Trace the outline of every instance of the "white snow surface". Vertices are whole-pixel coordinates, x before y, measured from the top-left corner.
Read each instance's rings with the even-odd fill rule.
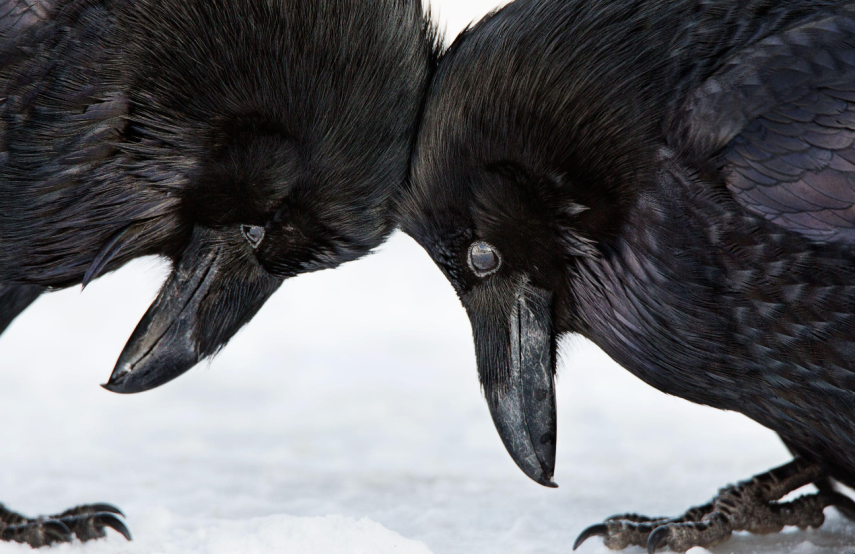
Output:
[[[213,362],[196,368],[170,384],[143,394],[122,397],[101,389],[129,335],[155,295],[168,268],[154,259],[138,261],[88,286],[45,295],[10,327],[0,340],[0,501],[27,514],[54,513],[84,502],[109,501],[123,508],[136,541],[129,543],[112,531],[106,540],[57,546],[55,552],[153,554],[381,553],[410,554],[566,554],[583,528],[617,512],[675,515],[707,500],[722,486],[786,462],[791,458],[773,433],[737,414],[717,411],[663,395],[631,376],[589,343],[577,338],[564,343],[558,386],[559,434],[555,490],[539,487],[517,469],[500,442],[479,389],[468,320],[450,285],[418,245],[398,233],[378,253],[340,268],[290,280]],[[855,527],[830,508],[822,529],[761,537],[739,533],[712,553],[855,554]],[[453,34],[494,7],[494,2],[435,1],[434,8]],[[578,550],[582,554],[608,552],[595,537]],[[29,552],[28,546],[0,543],[0,554]]]

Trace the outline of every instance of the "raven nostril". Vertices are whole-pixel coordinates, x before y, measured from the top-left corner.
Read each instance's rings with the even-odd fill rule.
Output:
[[[480,277],[485,277],[496,272],[501,265],[501,258],[498,252],[494,247],[483,241],[480,241],[473,244],[469,250],[469,264],[471,269]]]
[[[253,249],[257,248],[265,236],[265,228],[258,226],[242,225],[241,230],[245,238],[249,242]]]

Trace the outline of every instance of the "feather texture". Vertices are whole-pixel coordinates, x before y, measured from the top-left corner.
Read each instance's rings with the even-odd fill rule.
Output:
[[[661,391],[717,408],[741,412],[778,433],[795,452],[824,464],[836,479],[855,486],[855,172],[855,12],[850,1],[767,0],[585,1],[516,0],[463,33],[447,51],[431,84],[415,150],[410,190],[399,204],[401,227],[425,247],[453,284],[479,333],[475,338],[482,383],[487,391],[508,378],[492,370],[508,357],[507,329],[487,329],[479,313],[506,313],[514,300],[512,284],[523,279],[551,295],[555,338],[574,332],[593,340],[625,368]],[[467,251],[474,240],[489,243],[503,260],[498,272],[483,279],[467,268]]]

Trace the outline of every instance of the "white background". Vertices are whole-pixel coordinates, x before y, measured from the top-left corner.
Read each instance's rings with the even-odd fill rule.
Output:
[[[375,254],[339,269],[300,277],[285,284],[219,357],[156,391],[121,397],[100,389],[130,333],[154,296],[168,268],[156,260],[141,260],[90,285],[44,296],[13,324],[0,341],[0,501],[29,514],[50,513],[90,501],[110,501],[124,508],[136,540],[130,544],[113,532],[106,541],[61,546],[54,550],[96,553],[344,553],[451,554],[568,553],[579,531],[619,511],[672,515],[708,500],[719,487],[790,460],[775,435],[741,416],[696,406],[651,390],[580,338],[565,342],[558,385],[559,439],[555,491],[538,486],[516,468],[499,440],[479,391],[468,319],[448,283],[415,242],[399,233]],[[855,553],[855,529],[829,508],[823,529],[760,538],[741,533],[712,552]],[[491,1],[437,0],[433,9],[451,37],[495,6]],[[591,539],[579,552],[606,552],[599,539]],[[27,552],[27,547],[0,543],[0,554]]]

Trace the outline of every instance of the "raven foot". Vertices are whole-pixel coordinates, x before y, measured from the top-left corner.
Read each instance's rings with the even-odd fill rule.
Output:
[[[797,526],[802,529],[820,527],[824,521],[823,509],[828,506],[835,506],[844,513],[855,513],[855,502],[829,487],[820,487],[820,492],[802,496],[790,502],[776,502],[791,492],[805,485],[824,480],[825,472],[820,466],[797,457],[793,462],[734,485],[723,488],[710,504],[693,508],[678,518],[651,518],[634,514],[619,515],[608,518],[604,523],[592,526],[582,532],[574,545],[574,550],[592,536],[602,536],[607,547],[616,551],[631,545],[646,546],[650,554],[658,548],[667,547],[676,552],[684,552],[696,546],[709,547],[727,540],[734,531],[747,531],[757,534],[767,534],[781,531],[786,525]]]
[[[34,548],[51,545],[55,543],[70,542],[74,536],[83,542],[105,537],[105,528],[110,527],[124,536],[127,540],[131,540],[131,534],[119,516],[124,517],[120,509],[108,504],[96,504],[79,506],[53,516],[29,518],[9,510],[0,503],[0,541],[25,543]]]

